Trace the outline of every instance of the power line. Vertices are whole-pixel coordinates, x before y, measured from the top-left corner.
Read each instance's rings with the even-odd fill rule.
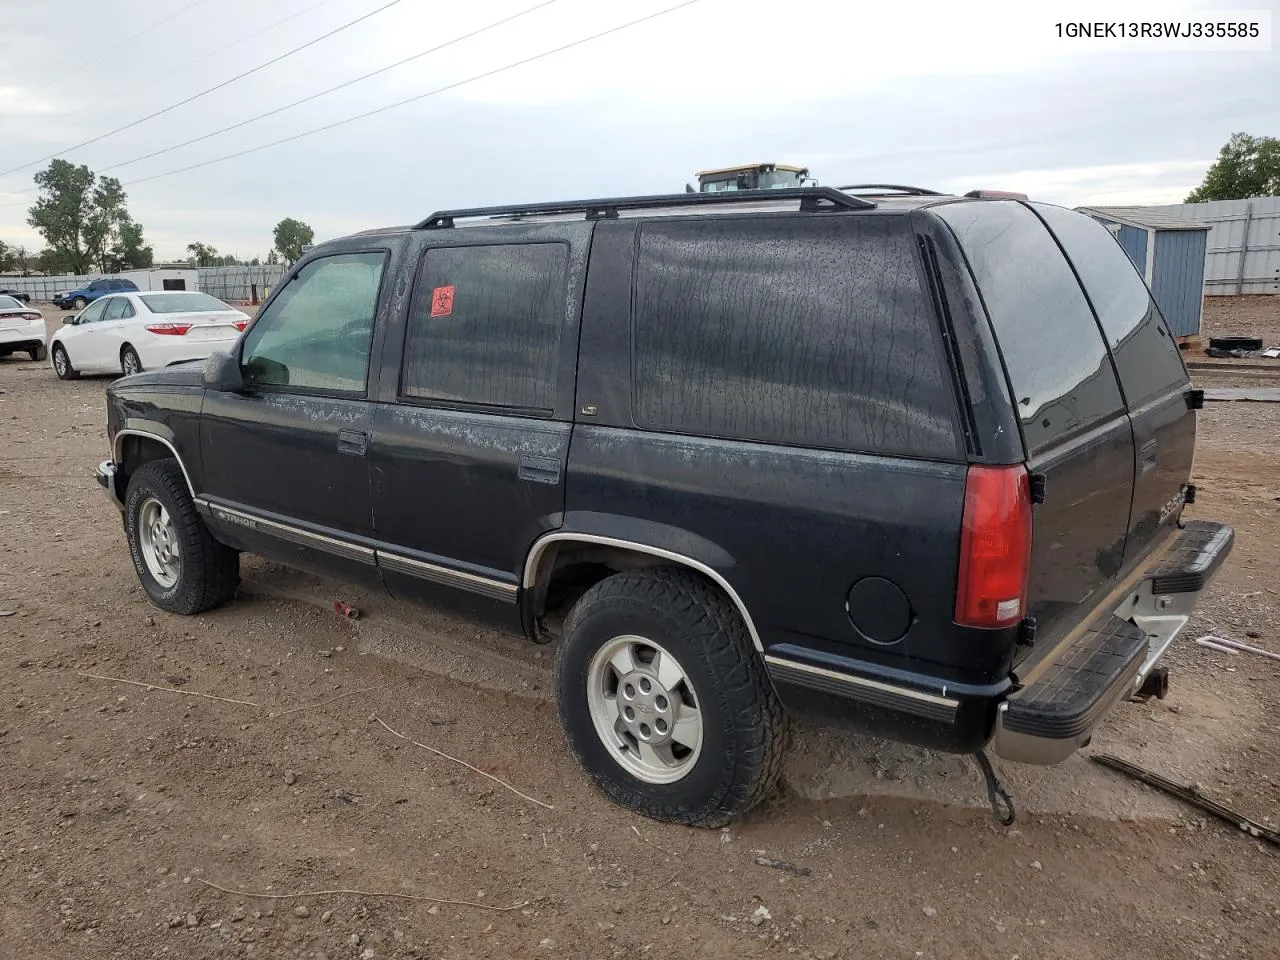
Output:
[[[117,44],[110,45],[98,56],[82,62],[71,70],[61,73],[57,80],[37,92],[43,92],[58,86],[68,77],[88,67],[113,54],[118,54],[120,49],[133,41],[181,15],[181,14],[205,1],[206,0],[192,0],[192,2],[154,23]]]
[[[85,113],[108,101],[114,100],[139,88],[153,84],[223,53],[250,40],[256,39],[289,21],[302,16],[331,3],[336,0],[318,0],[320,1],[261,28],[256,28],[241,38],[194,59],[185,59],[177,66],[161,74],[156,75],[93,101],[88,105],[78,109],[75,113]]]
[[[234,130],[265,118],[273,116],[401,66],[504,25],[559,1],[557,0],[544,0],[538,4],[391,64],[293,102],[209,133],[150,153],[101,168],[101,172],[106,172],[156,157]]]
[[[701,0],[684,0],[684,2],[523,59],[423,93],[350,117],[283,138],[230,154],[180,168],[124,182],[121,186],[131,186],[175,175],[251,154],[335,128],[409,104],[516,68],[554,55],[693,5]]]
[[[100,141],[192,102],[289,57],[305,49],[333,36],[398,4],[404,0],[391,0],[376,9],[263,63],[189,97],[139,119],[45,157],[25,163],[0,173],[3,177]]]

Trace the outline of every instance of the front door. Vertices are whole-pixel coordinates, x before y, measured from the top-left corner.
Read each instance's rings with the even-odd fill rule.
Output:
[[[520,572],[530,545],[541,534],[560,525],[564,506],[564,472],[570,439],[578,325],[589,224],[553,227],[503,227],[496,230],[468,229],[466,245],[431,245],[422,256],[403,329],[387,335],[385,370],[401,370],[398,384],[389,373],[382,383],[372,442],[373,492],[379,563],[386,583],[393,592],[454,605],[515,627],[520,622],[516,605]]]
[[[304,264],[263,310],[239,346],[245,388],[238,393],[206,392],[202,413],[201,450],[204,490],[212,522],[230,543],[292,565],[354,578],[375,579],[367,447],[372,422],[370,354],[388,250],[373,250],[320,257]]]

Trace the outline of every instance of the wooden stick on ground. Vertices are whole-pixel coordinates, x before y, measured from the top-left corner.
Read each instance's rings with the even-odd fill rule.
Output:
[[[506,782],[464,761],[449,755],[437,749],[413,740],[390,727],[375,714],[371,717],[394,736],[443,758],[459,764],[497,783],[509,791],[526,800],[549,810],[555,809],[551,805],[524,794]]]
[[[508,907],[503,907],[467,901],[391,892],[377,892],[348,889],[313,890],[282,894],[246,891],[229,888],[201,878],[196,878],[201,884],[226,893],[247,898],[284,900],[314,897],[344,895],[391,898],[440,904],[463,906],[496,912],[510,912],[528,905],[528,900]]]
[[[88,673],[78,673],[77,675],[82,677],[126,684],[142,687],[148,690],[153,690],[180,695],[193,696],[217,701],[248,706],[257,709],[260,705],[256,703],[197,692],[164,687],[149,683]]]
[[[1097,763],[1114,769],[1166,792],[1238,828],[1253,837],[1265,839],[1280,847],[1280,833],[1239,814],[1233,810],[1201,794],[1192,786],[1180,784],[1114,756],[1105,754],[1091,754],[1090,759]]]

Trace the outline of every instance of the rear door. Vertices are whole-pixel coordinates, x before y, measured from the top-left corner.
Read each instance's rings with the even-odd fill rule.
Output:
[[[1077,624],[1110,589],[1122,570],[1134,483],[1134,445],[1132,428],[1108,352],[1087,299],[1051,233],[1029,208],[1015,201],[972,201],[929,208],[950,225],[968,261],[994,331],[1021,427],[1030,472],[1044,479],[1044,502],[1034,507],[1032,562],[1028,592],[1028,614],[1037,620],[1037,635],[1051,640]]]
[[[563,522],[565,464],[571,435],[578,325],[591,223],[548,226],[506,226],[487,231],[477,227],[428,235],[426,250],[421,252],[402,330],[388,332],[381,403],[377,406],[370,452],[379,566],[393,593],[454,602],[513,626],[518,624],[517,590],[523,561],[534,539]],[[500,601],[500,610],[475,600]]]
[[[1182,356],[1147,287],[1126,254],[1106,228],[1088,216],[1055,206],[1032,204],[1033,208],[1049,227],[1068,256],[1086,292],[1110,347],[1132,422],[1137,465],[1124,564],[1126,569],[1134,568],[1180,515],[1184,488],[1191,471],[1196,430],[1195,415],[1186,402],[1190,384]]]

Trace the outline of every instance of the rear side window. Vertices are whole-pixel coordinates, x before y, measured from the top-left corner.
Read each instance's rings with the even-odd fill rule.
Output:
[[[1170,334],[1149,291],[1133,264],[1110,232],[1093,218],[1059,207],[1033,203],[1033,208],[1050,228],[1075,268],[1097,315],[1113,354],[1124,392],[1130,408],[1134,408],[1187,383],[1187,374],[1176,343]]]
[[[905,218],[883,216],[805,217],[649,222],[642,227],[634,316],[634,416],[640,427],[720,437],[929,458],[954,458],[959,454],[953,385],[941,360],[932,308],[921,284],[913,237]]]
[[[567,317],[568,244],[544,243],[431,248],[417,279],[410,310],[401,393],[411,398],[549,413],[553,409],[561,332]]]
[[[952,228],[965,254],[997,336],[1029,454],[1037,452],[1123,412],[1123,403],[1107,351],[1090,306],[1061,251],[1038,217],[1021,204],[1011,201],[956,202],[930,208]]]

